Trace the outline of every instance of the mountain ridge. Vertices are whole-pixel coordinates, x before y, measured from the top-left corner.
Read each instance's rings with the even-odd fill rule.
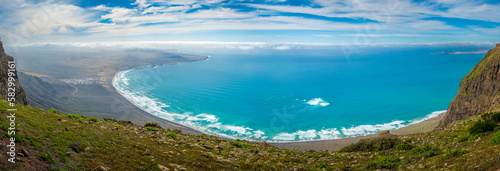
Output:
[[[463,119],[480,114],[492,111],[500,111],[500,43],[498,43],[495,48],[489,50],[483,59],[473,68],[471,72],[462,79],[459,90],[456,96],[449,105],[447,112],[445,116],[437,128],[441,129],[454,121]]]

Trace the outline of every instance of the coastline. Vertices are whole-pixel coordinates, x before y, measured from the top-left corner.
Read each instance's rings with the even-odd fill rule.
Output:
[[[170,121],[160,118],[149,113],[143,110],[135,104],[131,102],[113,86],[113,84],[116,74],[117,74],[125,71],[120,71],[116,72],[111,75],[112,79],[110,83],[108,88],[112,94],[111,96],[115,99],[122,105],[124,105],[128,107],[133,111],[135,115],[139,115],[138,117],[144,118],[141,120],[134,120],[133,122],[141,125],[147,122],[155,122],[159,124],[164,128],[177,129],[179,129],[184,133],[196,135],[204,134],[201,131]]]
[[[362,139],[376,137],[379,135],[377,134],[370,134],[368,135],[360,136],[337,139],[327,140],[308,141],[294,142],[270,142],[268,143],[278,148],[291,149],[296,149],[304,151],[311,150],[316,150],[318,151],[323,150],[336,151],[348,145],[356,142]],[[112,80],[110,84],[113,90],[121,99],[121,101],[126,101],[126,106],[127,104],[141,115],[146,115],[150,118],[154,120],[165,128],[176,129],[181,129],[184,133],[197,135],[204,134],[202,131],[167,120],[153,115],[145,111],[138,106],[132,102],[114,87],[113,83],[117,74],[127,70],[117,72],[112,75]],[[403,135],[430,131],[434,129],[442,118],[446,112],[444,112],[434,117],[429,118],[420,122],[416,123],[400,128],[389,131],[393,135]],[[223,136],[218,137],[225,139],[230,139]]]
[[[269,143],[272,145],[279,148],[290,149],[295,149],[303,151],[312,150],[320,151],[323,150],[333,151],[337,151],[346,146],[356,142],[362,139],[369,138],[377,137],[379,134],[368,134],[370,135],[352,137],[339,139],[325,140],[312,141],[302,142],[278,143]],[[418,123],[413,124],[397,129],[388,131],[391,135],[404,135],[417,133],[422,132],[428,132],[433,130],[439,123],[446,113],[445,111],[437,116],[428,119]]]

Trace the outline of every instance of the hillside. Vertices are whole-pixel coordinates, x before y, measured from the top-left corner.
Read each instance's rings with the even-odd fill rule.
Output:
[[[58,99],[59,95],[58,92],[62,92],[59,88],[42,80],[41,78],[29,75],[22,72],[17,73],[19,77],[19,81],[22,85],[27,95],[28,104],[33,107],[38,106],[43,109],[48,109],[52,108],[61,109],[64,107],[60,104],[63,99]]]
[[[500,43],[493,49],[489,50],[485,56],[472,70],[469,74],[462,79],[458,93],[449,106],[446,115],[440,124],[440,127],[444,127],[454,121],[466,118],[490,111],[500,111]]]
[[[490,143],[494,133],[490,131],[479,135],[469,135],[468,128],[474,124],[478,117],[454,123],[449,130],[391,137],[383,137],[349,146],[341,150],[347,152],[307,151],[289,150],[279,149],[263,142],[250,142],[235,140],[226,140],[213,136],[184,134],[177,130],[164,129],[156,127],[152,124],[147,127],[135,125],[125,121],[117,121],[112,119],[98,120],[94,118],[85,118],[77,115],[48,112],[43,110],[21,106],[16,106],[17,111],[17,126],[15,136],[17,153],[16,164],[8,163],[6,155],[0,155],[0,170],[141,170],[261,170],[280,170],[284,169],[311,170],[327,169],[356,170],[380,168],[405,169],[418,169],[429,168],[436,169],[495,170],[500,168],[500,145]],[[0,154],[6,154],[7,150],[6,146],[9,142],[8,136],[7,103],[1,100],[0,105],[1,116],[0,121]],[[496,138],[500,138],[500,134],[497,130]]]

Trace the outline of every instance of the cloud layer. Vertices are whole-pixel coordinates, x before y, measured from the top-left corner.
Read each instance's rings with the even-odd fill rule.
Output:
[[[397,42],[403,43],[412,42],[474,41],[492,41],[500,37],[500,12],[498,3],[479,0],[460,0],[456,1],[440,0],[411,1],[395,0],[380,1],[368,0],[347,1],[337,0],[318,0],[294,2],[285,0],[263,1],[181,0],[138,0],[134,2],[112,1],[82,4],[71,1],[36,1],[20,0],[2,1],[0,16],[0,34],[15,42],[37,41],[46,42],[68,41],[138,39],[207,41],[214,39],[228,41],[251,41],[260,40],[267,41],[322,42],[333,43],[354,42],[361,38],[380,43]]]

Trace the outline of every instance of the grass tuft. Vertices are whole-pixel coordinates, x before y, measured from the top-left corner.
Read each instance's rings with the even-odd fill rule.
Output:
[[[500,144],[500,131],[497,131],[492,137],[490,140],[490,144],[495,145]]]
[[[416,147],[409,151],[408,154],[419,154],[424,157],[430,157],[438,155],[440,152],[440,150],[436,147],[428,145],[426,145],[422,146]]]

